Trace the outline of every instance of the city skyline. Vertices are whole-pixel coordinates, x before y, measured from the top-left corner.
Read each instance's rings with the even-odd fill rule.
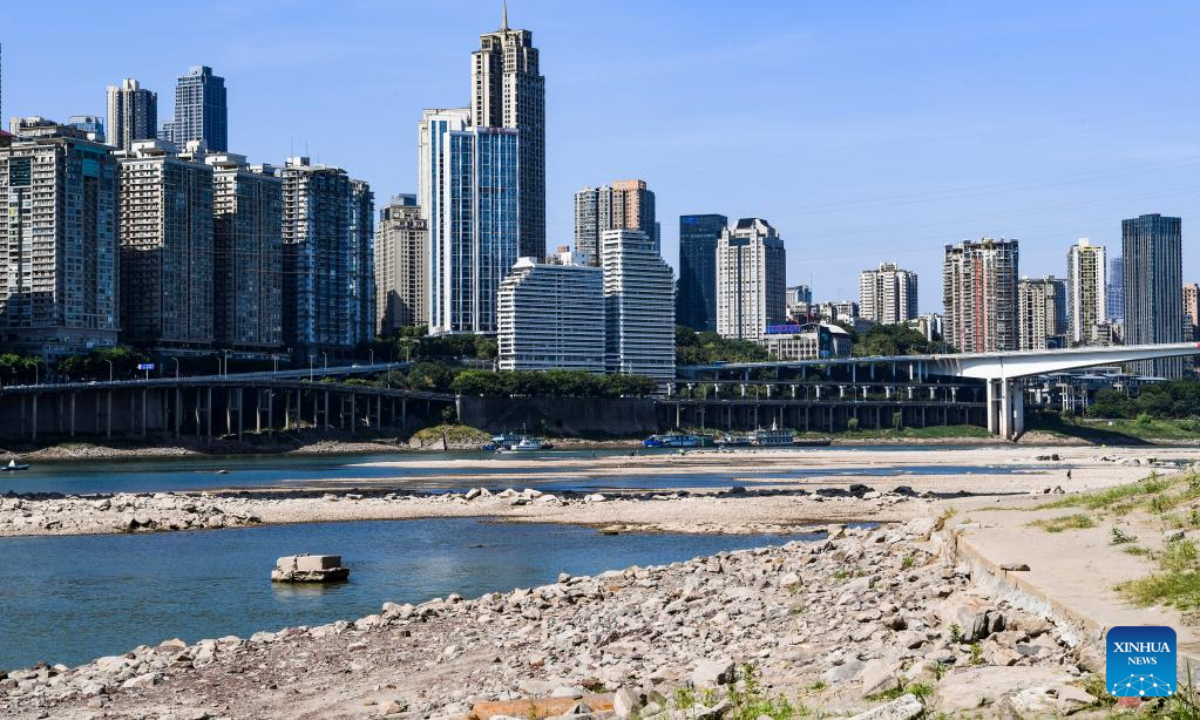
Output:
[[[617,3],[591,10],[589,21],[607,24],[629,46],[637,72],[596,73],[592,62],[601,42],[580,30],[580,19],[555,4],[530,0],[509,7],[509,25],[534,32],[547,85],[547,244],[550,249],[572,237],[574,191],[605,177],[643,177],[657,191],[665,259],[677,269],[677,216],[716,208],[732,217],[769,216],[789,243],[789,283],[812,283],[817,298],[844,299],[856,296],[858,272],[890,259],[928,278],[937,277],[941,246],[984,236],[1021,238],[1024,273],[1065,275],[1063,251],[1079,237],[1116,247],[1122,218],[1157,212],[1188,220],[1200,213],[1188,176],[1198,162],[1186,129],[1197,108],[1169,89],[1181,82],[1195,62],[1160,38],[1165,17],[1169,33],[1197,10],[1168,4],[1129,19],[1114,6],[1091,6],[1077,38],[1054,31],[1079,18],[1068,6],[1035,9],[1037,31],[984,8],[936,14],[933,6],[879,7],[866,18],[816,6],[794,12],[768,1],[733,10],[698,2],[693,13],[673,13],[672,38],[656,23],[674,7]],[[4,108],[9,115],[103,115],[104,88],[121,77],[135,77],[161,97],[160,117],[173,117],[166,103],[177,77],[195,64],[209,65],[229,86],[230,145],[256,162],[276,162],[307,150],[316,160],[351,168],[385,196],[417,190],[411,128],[424,106],[461,106],[470,101],[462,79],[463,55],[476,48],[479,35],[500,28],[500,3],[488,0],[450,9],[365,3],[334,19],[300,11],[282,20],[265,9],[205,5],[230,30],[220,37],[152,39],[138,47],[115,47],[83,67],[38,53],[22,32],[5,38]],[[667,86],[702,71],[711,92],[743,93],[745,84],[770,100],[770,112],[758,113],[683,96]],[[1137,78],[1162,100],[1150,109],[1114,108],[1102,78]],[[705,54],[688,45],[720,37],[723,21],[736,12],[766,30],[748,42]],[[1082,46],[1117,37],[1137,46],[1123,64],[1089,53],[1087,66],[1068,56]],[[382,131],[369,137],[344,132],[346,116],[387,118]],[[883,63],[884,53],[918,37],[936,41],[927,50]],[[600,100],[618,85],[640,109],[635,115]],[[319,30],[303,53],[273,37]],[[862,91],[844,94],[826,108],[828,85],[849,81]],[[95,32],[94,23],[67,23],[64,40]],[[1184,252],[1184,278],[1196,278],[1199,260]],[[953,68],[929,65],[950,50],[960,61]],[[940,311],[936,293],[924,294],[920,311]],[[162,10],[167,20],[195,9],[183,4]],[[11,25],[18,30],[33,17],[18,7]],[[403,13],[402,28],[386,18]],[[1004,54],[983,49],[1003,43]],[[368,84],[383,92],[356,92]],[[917,98],[896,102],[907,91]]]

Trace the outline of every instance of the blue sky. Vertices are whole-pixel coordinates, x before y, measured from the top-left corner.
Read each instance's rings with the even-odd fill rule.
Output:
[[[553,0],[510,0],[510,25],[533,30],[547,83],[548,225],[550,246],[571,241],[574,190],[623,178],[645,178],[656,192],[666,259],[676,263],[679,213],[707,212],[768,218],[789,246],[789,283],[810,282],[821,299],[855,297],[858,271],[883,261],[896,261],[920,274],[922,311],[940,311],[942,246],[985,235],[1020,239],[1022,275],[1065,274],[1065,253],[1076,238],[1087,236],[1119,253],[1121,218],[1154,211],[1184,217],[1184,279],[1200,279],[1200,253],[1192,252],[1192,221],[1200,222],[1200,104],[1194,35],[1200,4],[1177,2],[817,2],[674,0],[611,0],[594,4]],[[263,163],[303,153],[370,181],[378,199],[416,189],[416,124],[422,108],[466,105],[469,91],[469,57],[480,33],[499,26],[500,0],[446,2],[265,0],[258,2],[122,2],[116,14],[95,4],[65,0],[51,10],[26,2],[6,7],[3,23],[3,115],[104,114],[104,86],[132,76],[160,94],[160,118],[170,118],[175,78],[193,64],[210,64],[230,87],[230,148]]]

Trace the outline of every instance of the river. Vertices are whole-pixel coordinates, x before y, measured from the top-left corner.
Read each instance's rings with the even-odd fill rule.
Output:
[[[253,527],[245,529],[134,535],[17,538],[0,540],[0,603],[5,615],[4,641],[0,643],[0,669],[23,667],[42,661],[72,665],[176,637],[190,642],[232,634],[247,637],[257,631],[361,617],[378,611],[384,601],[417,603],[456,592],[466,597],[553,582],[559,572],[583,575],[635,565],[664,564],[727,550],[765,545],[799,537],[636,534],[605,536],[590,528],[559,525],[490,523],[476,518]],[[277,557],[301,552],[340,554],[352,572],[349,582],[327,586],[288,586],[268,581]]]
[[[121,459],[34,462],[29,470],[18,473],[0,473],[0,492],[81,494],[131,492],[160,492],[230,488],[319,487],[328,480],[342,490],[351,487],[344,481],[351,480],[362,488],[383,487],[419,492],[461,491],[476,486],[499,491],[515,483],[511,478],[489,479],[489,475],[510,475],[513,471],[508,463],[534,466],[522,469],[521,487],[531,486],[547,492],[589,492],[727,486],[734,480],[729,473],[710,473],[682,470],[677,473],[591,475],[586,469],[566,470],[547,461],[545,469],[536,466],[540,460],[629,454],[625,451],[556,451],[515,455],[492,455],[479,452],[318,455],[283,455]],[[1028,466],[994,465],[954,465],[914,463],[881,467],[839,467],[803,462],[810,450],[794,449],[798,461],[795,468],[755,471],[750,467],[736,475],[739,484],[820,476],[870,476],[1004,474],[1042,469]],[[430,460],[483,459],[496,460],[487,467],[475,466],[466,472],[422,465]],[[845,450],[919,450],[939,452],[936,446],[875,446]],[[638,450],[644,454],[671,454],[671,450]],[[469,480],[444,478],[448,473],[471,476]],[[385,462],[392,466],[384,467],[370,465]]]

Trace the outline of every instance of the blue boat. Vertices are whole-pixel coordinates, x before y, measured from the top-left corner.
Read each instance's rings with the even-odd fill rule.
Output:
[[[688,448],[707,447],[713,445],[712,437],[707,435],[701,435],[670,433],[661,435],[654,435],[643,441],[643,445],[648,448]]]

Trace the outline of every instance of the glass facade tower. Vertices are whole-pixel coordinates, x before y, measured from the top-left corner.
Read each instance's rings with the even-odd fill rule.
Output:
[[[716,255],[717,243],[728,224],[728,217],[718,214],[686,215],[680,217],[680,236],[679,284],[676,302],[676,315],[678,323],[700,331],[716,331]]]
[[[1125,314],[1125,344],[1132,345],[1183,342],[1182,254],[1181,218],[1150,214],[1122,221],[1123,255],[1123,275]],[[1182,377],[1184,364],[1182,358],[1163,358],[1130,364],[1141,374],[1169,378]]]

